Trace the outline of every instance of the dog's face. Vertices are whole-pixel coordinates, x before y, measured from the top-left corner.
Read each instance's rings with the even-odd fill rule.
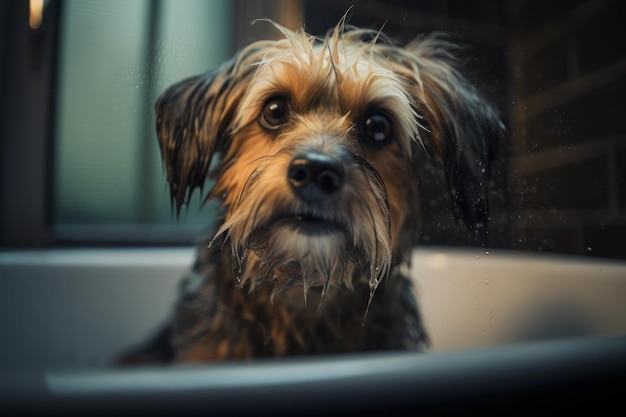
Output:
[[[363,30],[344,31],[342,23],[321,42],[301,31],[293,32],[278,26],[286,38],[281,40],[257,42],[241,51],[229,62],[213,72],[178,83],[163,94],[157,104],[157,126],[171,190],[179,208],[194,188],[202,186],[214,153],[222,155],[212,175],[215,181],[210,197],[221,199],[227,213],[215,236],[230,242],[238,284],[253,288],[261,282],[273,283],[277,291],[295,284],[302,284],[306,293],[310,286],[352,288],[359,279],[369,284],[372,293],[394,265],[403,262],[418,234],[419,214],[417,153],[426,151],[423,140],[443,155],[455,204],[470,230],[482,234],[487,214],[485,190],[491,139],[503,128],[494,111],[482,101],[452,67],[447,43],[436,38],[425,38],[402,49],[374,32]]]

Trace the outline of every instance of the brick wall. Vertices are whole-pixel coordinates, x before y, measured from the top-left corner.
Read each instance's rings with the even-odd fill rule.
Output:
[[[624,125],[626,88],[626,50],[621,39],[624,32],[622,6],[619,1],[569,0],[542,2],[527,0],[509,0],[505,10],[506,18],[511,107],[510,111],[513,151],[511,174],[514,187],[511,191],[513,232],[517,239],[514,246],[525,249],[626,258],[626,240],[622,237],[626,230],[626,129]]]

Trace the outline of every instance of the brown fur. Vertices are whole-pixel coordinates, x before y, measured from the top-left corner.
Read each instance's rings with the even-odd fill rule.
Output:
[[[195,266],[182,283],[179,300],[171,321],[155,343],[126,357],[126,361],[156,360],[200,361],[390,349],[424,349],[428,341],[408,278],[403,273],[419,233],[419,188],[417,155],[435,147],[444,160],[455,211],[478,241],[486,236],[488,213],[486,189],[493,146],[505,131],[495,111],[480,98],[455,68],[453,46],[436,36],[422,38],[402,47],[378,32],[344,28],[343,21],[322,40],[275,25],[285,37],[281,40],[255,42],[215,71],[183,81],[169,88],[157,102],[157,130],[173,198],[179,211],[195,188],[201,188],[208,173],[215,182],[208,198],[220,200],[225,212],[213,237],[201,246]],[[331,185],[315,184],[313,195],[297,187],[290,167],[304,154],[306,162],[319,157],[333,165],[321,173]],[[285,107],[284,118],[274,120],[272,107],[272,98]],[[212,159],[217,160],[214,171],[208,172]]]

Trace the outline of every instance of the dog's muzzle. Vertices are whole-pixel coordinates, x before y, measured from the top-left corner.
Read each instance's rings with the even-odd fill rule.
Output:
[[[290,164],[288,170],[288,181],[295,195],[300,199],[307,202],[311,202],[323,200],[328,198],[339,191],[343,186],[345,174],[343,166],[341,162],[329,156],[320,153],[312,152],[295,155]]]

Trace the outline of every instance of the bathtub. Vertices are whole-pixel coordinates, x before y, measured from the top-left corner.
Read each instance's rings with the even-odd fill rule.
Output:
[[[414,407],[482,407],[514,399],[523,391],[528,409],[548,391],[556,406],[571,405],[574,411],[579,400],[595,396],[608,405],[626,385],[626,261],[506,251],[431,247],[416,249],[410,266],[415,292],[431,342],[429,354],[400,353],[366,354],[197,366],[176,366],[164,368],[111,369],[108,364],[124,349],[148,337],[164,321],[173,306],[179,279],[193,262],[193,248],[126,249],[64,249],[0,252],[0,405],[33,412],[91,410],[95,407],[113,412],[132,410],[172,411],[166,405],[198,410],[238,411],[247,414],[266,412],[278,405],[291,412],[322,410],[324,405],[338,407],[334,397],[341,394],[354,407],[371,410],[402,405]],[[254,398],[255,408],[235,399]],[[590,382],[603,389],[588,390]],[[586,396],[572,398],[580,389]]]

